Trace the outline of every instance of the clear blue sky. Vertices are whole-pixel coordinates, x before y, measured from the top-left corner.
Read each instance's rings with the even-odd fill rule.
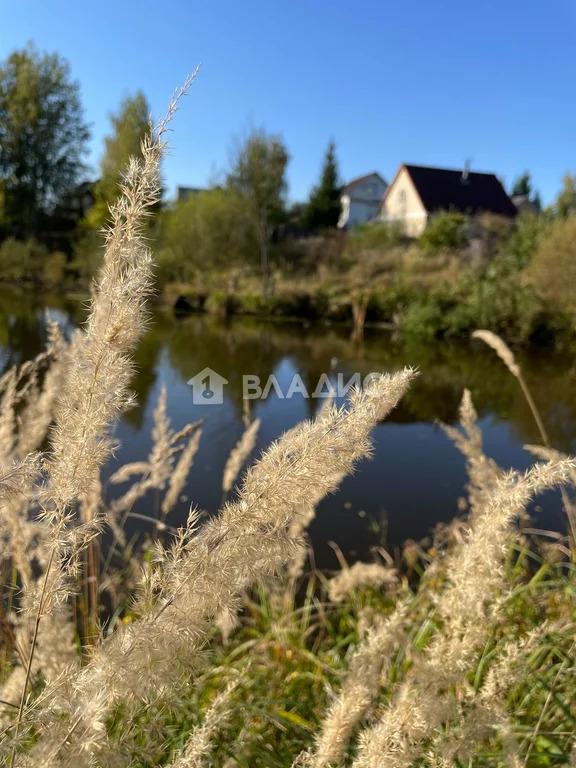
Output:
[[[528,168],[546,204],[557,194],[565,170],[576,171],[576,5],[573,0],[477,0],[243,0],[0,0],[0,58],[31,40],[42,50],[57,51],[70,61],[73,76],[80,81],[85,110],[93,132],[91,161],[96,168],[109,125],[107,114],[117,108],[122,97],[142,88],[156,116],[163,110],[173,89],[202,61],[202,71],[174,124],[173,151],[165,166],[166,185],[202,185],[226,167],[232,136],[245,134],[252,125],[282,134],[290,152],[290,199],[304,199],[317,178],[328,139],[335,138],[343,180],[378,169],[389,181],[400,162],[459,167],[469,157],[475,170],[494,171],[507,183]]]

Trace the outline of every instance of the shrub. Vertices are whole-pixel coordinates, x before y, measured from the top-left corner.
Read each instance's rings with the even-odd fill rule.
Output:
[[[258,263],[259,257],[258,240],[250,210],[250,201],[242,193],[231,190],[217,188],[200,193],[176,204],[173,210],[167,211],[161,218],[158,229],[158,242],[157,247],[161,272],[165,280],[187,280],[194,270],[209,271],[239,263]]]
[[[400,225],[395,223],[378,223],[362,225],[352,230],[347,234],[342,257],[343,266],[349,266],[361,260],[365,261],[371,257],[376,258],[404,243],[406,238]]]
[[[46,248],[34,240],[20,241],[13,238],[7,238],[0,246],[0,274],[4,279],[13,280],[29,280],[38,281],[43,272],[48,253]]]
[[[65,253],[58,251],[51,253],[47,256],[44,264],[43,277],[43,281],[49,285],[59,285],[63,283],[66,276],[67,258]]]
[[[569,218],[555,221],[538,240],[537,248],[531,263],[526,269],[525,276],[527,280],[550,306],[556,310],[573,315],[576,311],[576,293],[574,289],[576,282],[576,218]]]
[[[536,250],[540,238],[544,236],[549,225],[549,221],[543,216],[530,213],[522,213],[516,220],[513,230],[507,239],[500,244],[496,258],[510,270],[519,271],[528,265]]]
[[[461,214],[446,212],[441,212],[431,216],[428,221],[426,228],[419,239],[419,245],[426,252],[432,253],[444,250],[456,250],[464,245],[465,241],[464,230],[467,221],[467,217]]]
[[[435,294],[422,294],[414,297],[401,316],[400,323],[400,328],[403,333],[410,335],[416,335],[428,338],[433,338],[443,334],[445,327],[444,313],[445,313],[444,303],[441,297]]]
[[[68,271],[70,275],[84,284],[88,284],[96,274],[102,263],[104,250],[103,247],[104,241],[100,232],[93,230],[86,230],[74,249],[73,258],[68,267]]]

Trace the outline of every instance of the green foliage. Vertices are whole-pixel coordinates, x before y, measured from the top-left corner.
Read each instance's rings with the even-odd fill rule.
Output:
[[[22,280],[39,281],[45,268],[48,255],[47,249],[34,240],[20,241],[9,237],[0,246],[0,273],[5,280]]]
[[[402,334],[417,336],[430,339],[443,334],[446,330],[442,297],[434,294],[421,293],[414,297],[401,317],[400,326]]]
[[[376,223],[360,225],[351,230],[347,237],[345,252],[347,256],[361,257],[362,254],[368,251],[385,251],[402,244],[406,239],[402,227],[399,223]]]
[[[563,185],[561,190],[553,207],[554,213],[561,218],[566,218],[567,216],[576,214],[576,174],[566,173],[563,179]]]
[[[70,80],[69,64],[56,54],[41,54],[30,45],[27,49],[13,52],[0,66],[0,178],[1,196],[0,225],[7,232],[22,238],[40,233],[42,218],[52,205],[74,186],[83,167],[82,158],[85,153],[89,132],[83,118],[78,84]]]
[[[263,226],[269,227],[278,221],[284,208],[284,195],[286,191],[286,183],[285,172],[289,157],[286,149],[280,136],[267,134],[262,130],[253,132],[237,149],[227,181],[227,187],[245,194],[251,202],[258,222]]]
[[[576,218],[569,218],[556,221],[548,227],[545,237],[540,237],[532,262],[526,269],[525,276],[547,303],[553,308],[573,315],[576,311],[576,295],[574,289],[576,282]]]
[[[308,202],[306,216],[309,228],[314,230],[332,228],[336,227],[341,212],[339,176],[335,151],[335,145],[332,140],[329,145],[325,156],[319,183],[312,191]]]
[[[216,188],[191,197],[175,206],[173,210],[167,211],[162,215],[159,227],[156,257],[161,282],[192,280],[197,273],[228,269],[233,266],[255,264],[258,256],[258,235],[254,219],[251,215],[251,202],[246,194],[236,190]]]
[[[531,260],[536,250],[540,238],[547,231],[548,221],[545,217],[530,213],[523,213],[515,219],[515,226],[507,240],[501,244],[498,257],[502,270],[518,271],[526,267]]]
[[[56,251],[49,254],[45,259],[42,277],[43,282],[48,285],[54,286],[60,285],[64,282],[67,275],[67,257],[64,252]]]
[[[110,119],[112,126],[112,135],[105,137],[105,150],[101,162],[101,176],[96,186],[95,193],[95,202],[87,217],[87,226],[94,228],[99,228],[107,221],[109,208],[116,198],[118,193],[118,186],[122,172],[126,167],[131,156],[141,158],[141,143],[149,128],[150,107],[143,93],[139,91],[132,97],[128,97],[124,99],[117,114],[110,114]]]
[[[97,272],[102,262],[104,251],[104,239],[102,235],[99,231],[87,228],[82,234],[74,249],[73,259],[68,266],[68,270],[72,277],[83,284],[88,285]]]
[[[237,147],[227,179],[228,188],[245,196],[250,202],[251,221],[258,234],[264,295],[268,294],[270,289],[271,273],[269,254],[272,229],[280,220],[284,211],[286,186],[285,170],[290,157],[280,136],[266,134],[262,129],[252,133],[243,144]]]
[[[441,212],[430,216],[425,230],[419,239],[419,244],[425,252],[433,253],[444,250],[456,250],[464,245],[464,229],[467,219],[464,215],[450,212]]]
[[[445,583],[445,567],[435,550],[429,550],[414,571],[431,562],[439,571],[434,579],[422,579],[392,595],[365,585],[358,586],[341,605],[326,600],[324,576],[310,577],[297,601],[295,594],[272,592],[260,586],[244,599],[241,625],[224,645],[216,635],[212,641],[212,667],[197,685],[183,684],[178,696],[145,708],[130,726],[143,734],[136,740],[131,765],[170,765],[194,728],[202,723],[215,696],[232,680],[239,683],[231,698],[231,713],[213,741],[212,764],[223,765],[232,758],[239,768],[292,768],[296,755],[312,749],[328,707],[342,688],[351,660],[361,640],[361,618],[389,616],[400,599],[407,605],[404,640],[390,655],[378,699],[385,705],[414,671],[414,660],[426,659],[427,650],[440,628],[434,608]],[[469,669],[470,696],[482,689],[491,670],[498,671],[498,662],[505,663],[511,648],[535,634],[539,636],[510,674],[501,695],[495,693],[495,699],[507,719],[510,736],[530,766],[567,766],[574,728],[571,662],[574,647],[571,620],[576,609],[573,566],[543,562],[539,554],[521,549],[509,551],[505,575],[510,587],[489,637],[478,650]],[[472,756],[466,764],[488,768],[506,765],[511,740],[504,745],[497,729],[486,728],[483,736],[464,746]],[[164,752],[151,756],[146,747],[151,724],[163,734]],[[475,714],[463,704],[461,717],[446,725],[445,737],[461,738],[461,718]],[[126,722],[120,709],[108,729],[120,737]],[[352,746],[342,764],[349,765],[353,750]],[[544,622],[550,623],[547,631],[542,630]]]

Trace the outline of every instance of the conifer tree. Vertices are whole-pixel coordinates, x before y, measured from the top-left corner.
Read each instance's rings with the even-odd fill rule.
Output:
[[[341,213],[340,192],[339,176],[335,151],[335,144],[332,140],[328,146],[323,165],[319,183],[312,191],[308,204],[307,216],[308,226],[312,229],[324,229],[336,227]]]

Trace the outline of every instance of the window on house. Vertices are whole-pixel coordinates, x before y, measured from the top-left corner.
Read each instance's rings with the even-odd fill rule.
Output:
[[[406,200],[406,193],[404,189],[400,189],[398,193],[398,201],[400,204],[404,204]]]

